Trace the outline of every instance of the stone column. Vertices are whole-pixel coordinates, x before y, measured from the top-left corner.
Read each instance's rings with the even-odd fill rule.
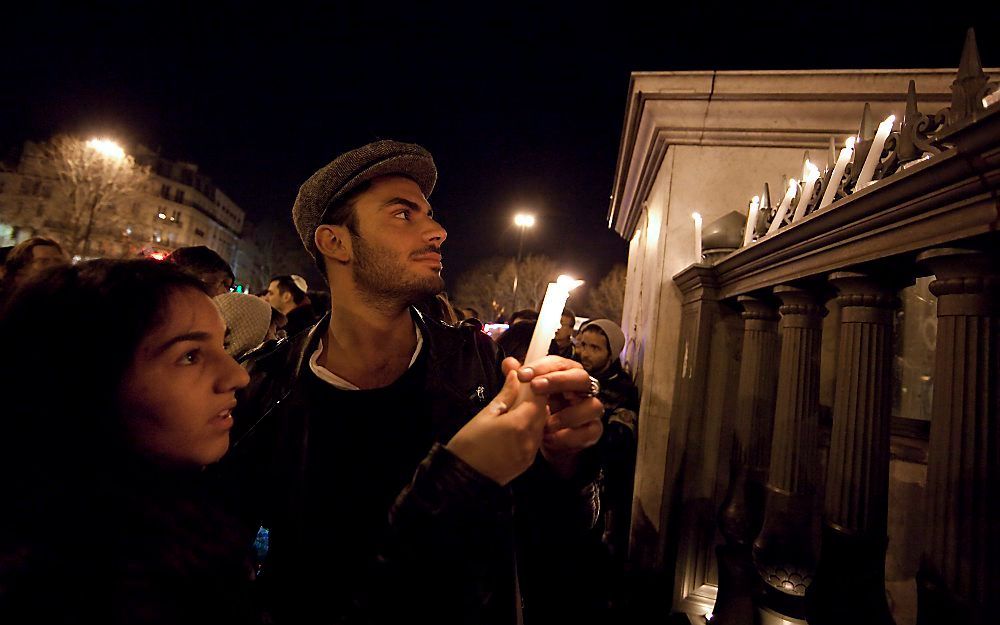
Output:
[[[753,553],[755,565],[764,583],[764,606],[791,618],[804,618],[804,594],[814,575],[816,558],[813,535],[815,522],[813,504],[818,466],[818,444],[819,378],[822,319],[826,311],[821,301],[809,291],[791,286],[775,287],[775,293],[781,300],[780,315],[781,349],[778,376],[774,423],[768,478],[766,512],[762,531],[754,542]]]
[[[840,291],[837,298],[841,311],[832,430],[826,480],[822,550],[815,581],[808,589],[809,625],[838,625],[844,623],[891,625],[893,621],[885,596],[885,555],[887,544],[887,524],[889,453],[889,431],[892,401],[892,319],[897,303],[894,288],[863,274],[838,271],[828,279]]]
[[[926,251],[917,258],[936,274],[929,290],[937,297],[938,322],[925,511],[926,542],[918,580],[918,624],[929,625],[948,622],[981,625],[997,622],[1000,611],[1000,304],[1000,257],[972,250],[948,248]]]
[[[752,561],[751,546],[763,523],[764,493],[771,448],[770,444],[773,428],[779,342],[777,327],[778,316],[772,303],[762,298],[741,295],[738,299],[744,310],[741,316],[744,321],[739,383],[737,392],[738,404],[734,427],[731,481],[720,515],[720,527],[727,544],[718,546],[716,551],[719,567],[719,586],[713,622],[725,625],[748,624],[753,622],[753,597],[758,580]]]

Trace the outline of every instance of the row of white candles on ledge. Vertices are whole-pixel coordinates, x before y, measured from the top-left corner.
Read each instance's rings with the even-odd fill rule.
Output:
[[[880,160],[882,151],[895,122],[895,116],[890,114],[878,127],[854,188],[859,190],[871,184],[877,166]],[[817,208],[822,209],[832,203],[842,180],[847,166],[853,156],[856,137],[847,138],[844,148],[840,151],[827,186]],[[808,204],[820,175],[819,169],[807,159],[805,167],[804,188],[792,216],[791,222],[796,222],[803,218]],[[785,218],[798,189],[798,180],[791,179],[785,194],[765,235],[770,235],[777,231]],[[752,241],[755,227],[759,214],[760,196],[754,196],[750,205],[742,246],[746,248]],[[701,262],[702,252],[701,246],[702,216],[698,213],[692,213],[695,226],[695,253],[696,262]]]

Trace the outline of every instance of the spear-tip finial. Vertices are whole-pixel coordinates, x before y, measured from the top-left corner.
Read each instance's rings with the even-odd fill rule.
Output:
[[[765,181],[762,194],[760,197],[760,204],[759,208],[762,213],[766,209],[771,209],[771,203],[769,191],[769,185]]]
[[[969,28],[967,31],[958,70],[958,79],[969,78],[977,78],[983,75],[981,62],[976,42],[975,33],[973,28]]]
[[[917,108],[917,100],[915,86],[915,81],[911,79],[909,82],[905,110],[902,123],[903,126],[915,123],[915,121],[919,115]]]
[[[874,138],[876,131],[876,126],[874,118],[872,114],[870,104],[866,102],[864,108],[858,135],[859,139],[863,141],[870,141]]]

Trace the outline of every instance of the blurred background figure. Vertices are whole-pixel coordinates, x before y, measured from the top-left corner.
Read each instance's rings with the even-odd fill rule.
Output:
[[[226,261],[214,251],[205,246],[178,247],[166,259],[200,280],[204,283],[211,297],[230,292],[235,281],[235,277],[232,269]]]
[[[548,354],[553,355],[557,355],[566,358],[572,359],[574,354],[573,340],[573,336],[576,319],[575,313],[567,307],[563,311],[560,320],[560,326],[557,330],[550,346]]]
[[[21,242],[11,248],[7,255],[4,265],[5,272],[0,287],[0,301],[7,299],[19,285],[25,282],[33,276],[50,267],[68,263],[68,259],[59,243],[51,239],[40,237],[32,237]]]
[[[227,292],[216,296],[213,299],[227,325],[225,351],[238,361],[265,341],[271,327],[273,309],[263,300],[253,295]]]
[[[437,320],[452,326],[457,325],[461,320],[448,299],[446,293],[440,292],[431,297],[426,298],[415,305],[420,312],[432,319]]]
[[[271,312],[270,323],[264,339],[264,344],[273,340],[280,340],[286,338],[286,334],[285,327],[287,323],[287,319],[284,314],[272,307]]]
[[[457,310],[460,316],[462,321],[470,319],[477,319],[483,321],[482,317],[479,312],[475,308],[469,307],[465,307]]]
[[[306,281],[299,275],[280,275],[271,278],[265,298],[272,307],[286,316],[287,322],[285,327],[286,335],[291,338],[313,326],[318,318],[313,307],[307,298],[308,287]]]
[[[598,445],[602,468],[605,477],[601,492],[602,506],[603,540],[608,550],[612,564],[612,597],[617,596],[622,590],[621,586],[628,544],[637,443],[639,399],[637,390],[631,378],[621,365],[620,357],[625,345],[625,338],[620,326],[607,319],[596,319],[583,324],[576,339],[575,354],[588,373],[600,382],[598,398],[604,406],[604,431]]]
[[[538,312],[531,309],[523,309],[513,312],[507,323],[512,326],[518,323],[529,322],[535,322],[538,318]]]
[[[6,272],[5,263],[10,251],[13,249],[13,246],[4,246],[0,248],[0,283],[1,285]]]
[[[523,363],[536,325],[536,321],[522,321],[522,322],[511,325],[502,333],[496,341],[503,351],[506,356],[511,356]]]

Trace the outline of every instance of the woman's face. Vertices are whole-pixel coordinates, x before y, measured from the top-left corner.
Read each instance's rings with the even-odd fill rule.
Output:
[[[216,307],[205,294],[186,288],[172,293],[163,322],[142,340],[121,386],[121,400],[126,430],[134,449],[159,464],[184,467],[203,466],[218,461],[228,449],[230,429],[233,423],[231,411],[235,405],[235,391],[247,385],[249,374],[224,351],[225,325]]]

